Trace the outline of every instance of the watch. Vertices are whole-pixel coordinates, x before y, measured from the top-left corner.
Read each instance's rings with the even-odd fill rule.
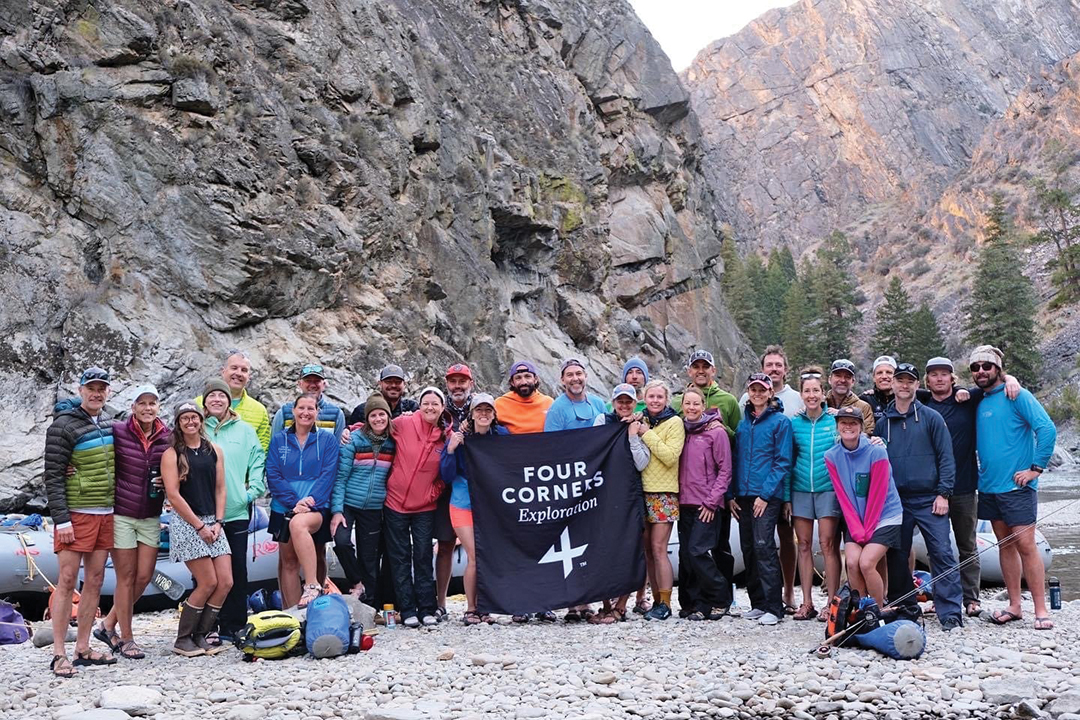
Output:
[[[1044,472],[1045,468],[1033,463],[1029,468],[1029,470],[1040,474]]]

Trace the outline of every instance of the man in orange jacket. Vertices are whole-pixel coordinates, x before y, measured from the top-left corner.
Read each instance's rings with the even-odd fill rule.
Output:
[[[539,379],[535,366],[529,361],[515,361],[509,372],[509,382],[510,390],[495,400],[495,408],[498,421],[512,434],[543,432],[547,412],[553,402],[553,398],[539,391]]]

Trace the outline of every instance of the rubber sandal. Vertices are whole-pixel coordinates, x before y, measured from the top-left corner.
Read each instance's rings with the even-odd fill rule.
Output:
[[[514,623],[524,624],[529,622],[530,618],[528,615],[522,615],[513,615],[511,619]]]
[[[1022,620],[1022,615],[1016,614],[1007,610],[997,610],[989,616],[989,621],[997,625],[1004,625],[1010,622]]]
[[[793,619],[797,621],[807,621],[815,618],[817,613],[816,609],[812,605],[804,604],[799,607],[799,608],[794,614]]]
[[[214,647],[221,647],[223,643],[217,631],[213,632],[209,633],[204,638],[206,643]]]
[[[552,623],[557,622],[558,619],[554,612],[549,610],[550,611],[536,612],[535,615],[536,619],[543,622],[547,622]]]
[[[106,629],[102,621],[93,625],[92,636],[107,646],[111,652],[115,653],[120,643],[120,639],[115,630],[111,631]]]
[[[829,610],[827,606],[821,610],[821,611],[817,616],[817,620],[820,622],[827,622],[829,619]]]
[[[783,607],[783,611],[784,615],[796,615],[797,609],[792,605],[785,603]]]
[[[1054,628],[1054,623],[1050,617],[1035,617],[1034,629],[1039,630],[1050,630]]]
[[[75,652],[75,659],[72,664],[75,666],[93,666],[110,665],[118,663],[117,658],[90,649],[84,653]]]
[[[594,612],[588,617],[587,622],[590,624],[598,625],[599,624],[609,624],[604,622],[608,615],[608,611],[601,610],[600,612]]]
[[[464,624],[469,626],[474,625],[480,624],[482,621],[481,616],[475,611],[467,611],[464,613],[463,620]]]
[[[709,620],[715,621],[720,620],[730,612],[730,608],[717,606],[719,607],[713,607],[705,617]]]
[[[445,607],[437,607],[434,616],[438,622],[442,622],[449,616]]]
[[[311,602],[317,598],[321,593],[322,588],[316,584],[309,584],[304,586],[304,590],[297,606],[299,608],[305,608]]]
[[[581,614],[578,610],[572,609],[568,610],[563,619],[567,623],[574,623],[579,622],[583,619]]]
[[[689,621],[704,621],[707,617],[700,611],[693,611],[685,618]]]
[[[966,607],[965,612],[968,617],[977,617],[981,614],[982,610],[980,604],[976,602],[971,602]]]
[[[651,604],[644,600],[643,600],[636,603],[632,611],[636,614],[644,615],[646,613],[651,610],[652,606]]]
[[[126,659],[145,659],[145,654],[134,640],[128,640],[120,643],[114,652],[122,657]]]
[[[496,619],[491,615],[486,613],[480,616],[481,622],[487,624],[491,625],[496,624]]]
[[[66,679],[74,677],[78,672],[66,656],[54,656],[50,664],[50,669],[55,676]]]
[[[579,610],[582,620],[589,622],[597,613],[590,608],[586,608],[580,611]]]
[[[609,612],[609,616],[613,618],[617,622],[627,622],[627,614],[625,609],[613,608]]]

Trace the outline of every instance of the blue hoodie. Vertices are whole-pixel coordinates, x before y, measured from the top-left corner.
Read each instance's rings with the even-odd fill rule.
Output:
[[[936,411],[914,399],[907,412],[902,414],[897,410],[894,402],[888,405],[881,423],[876,424],[874,434],[885,440],[897,490],[901,497],[940,495],[947,498],[953,494],[955,479],[955,466],[951,436],[942,416]]]
[[[284,513],[292,510],[300,499],[310,496],[316,501],[316,510],[330,510],[331,496],[336,478],[339,458],[339,443],[332,431],[315,428],[309,435],[302,450],[296,439],[295,427],[291,427],[272,436],[266,459],[267,484],[272,498],[271,511]]]
[[[449,444],[449,439],[441,452],[440,465],[440,475],[444,484],[451,487],[450,505],[461,510],[471,510],[471,501],[468,490],[468,471],[465,460],[465,452],[459,452],[461,445],[453,453],[449,453],[446,448]],[[487,434],[502,435],[510,435],[509,431],[500,425],[494,425],[493,432]]]
[[[980,464],[978,489],[980,493],[1002,493],[1020,489],[1012,479],[1016,472],[1029,469],[1032,463],[1046,468],[1052,455],[1056,440],[1056,428],[1044,408],[1029,391],[1022,389],[1014,401],[1009,401],[1003,392],[1004,384],[986,391],[978,409],[976,428],[976,440]],[[1037,478],[1027,485],[1037,489]]]
[[[783,414],[783,405],[774,399],[760,416],[754,417],[749,406],[744,409],[744,417],[738,424],[735,434],[736,475],[734,495],[738,497],[756,496],[766,500],[774,499],[784,499],[789,490],[788,485],[792,466],[793,442],[791,421]]]

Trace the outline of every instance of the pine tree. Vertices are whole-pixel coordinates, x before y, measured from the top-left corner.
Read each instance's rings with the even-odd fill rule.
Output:
[[[751,346],[755,352],[760,352],[765,346],[764,339],[766,323],[765,309],[761,301],[761,297],[765,281],[766,269],[761,257],[755,253],[751,253],[743,262],[744,288],[747,298],[747,303],[749,307],[748,322],[746,326],[740,325],[750,342]]]
[[[1049,182],[1040,179],[1034,183],[1041,216],[1041,227],[1034,237],[1035,242],[1054,242],[1057,253],[1048,265],[1051,271],[1051,282],[1056,291],[1050,307],[1054,308],[1080,301],[1080,187],[1066,187],[1063,171],[1059,171]]]
[[[786,274],[784,263],[779,252],[774,249],[770,254],[761,289],[757,295],[759,312],[759,331],[762,351],[766,345],[781,343],[782,339],[782,322],[786,295],[791,283]]]
[[[967,339],[972,345],[993,344],[1004,352],[1006,369],[1030,389],[1036,387],[1040,362],[1035,333],[1035,298],[1032,283],[1020,270],[1022,263],[1018,253],[1008,242],[1009,221],[1002,196],[994,197],[984,228],[985,242],[980,254],[968,302],[964,308],[969,317]]]
[[[781,325],[781,336],[790,367],[796,372],[805,366],[819,361],[814,352],[813,346],[817,329],[814,325],[814,312],[803,281],[797,278],[790,285],[784,299],[784,307]]]
[[[845,235],[837,231],[832,234],[817,252],[817,258],[809,282],[809,294],[813,308],[817,314],[815,321],[818,330],[815,334],[813,348],[816,356],[825,362],[849,356],[851,348],[850,340],[854,327],[862,317],[856,306],[857,292],[850,267],[851,259],[851,247]]]
[[[911,316],[911,301],[899,276],[894,275],[884,294],[884,302],[877,312],[876,329],[870,350],[875,355],[886,354],[909,361],[902,349],[910,332]]]
[[[789,247],[785,244],[777,253],[779,264],[787,281],[790,283],[795,281],[797,276],[797,270],[795,260]]]
[[[735,275],[740,271],[742,266],[733,232],[728,227],[723,230],[723,237],[720,252],[720,256],[724,264],[724,272],[721,278],[721,287],[726,296],[730,296],[736,281]]]
[[[942,331],[935,316],[927,302],[923,301],[916,312],[912,314],[901,352],[902,361],[914,363],[918,368],[924,368],[929,358],[947,355]]]

